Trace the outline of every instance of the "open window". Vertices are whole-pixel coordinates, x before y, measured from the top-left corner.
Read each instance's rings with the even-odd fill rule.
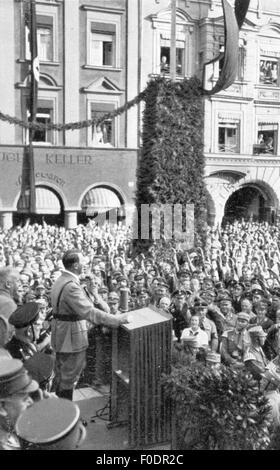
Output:
[[[92,146],[115,146],[115,124],[114,119],[108,118],[103,122],[99,125],[94,125],[91,130],[92,134],[91,143]],[[92,102],[91,105],[91,119],[97,120],[106,114],[113,111],[115,109],[114,104],[108,103],[96,103]]]
[[[220,121],[218,128],[218,151],[226,153],[240,153],[240,121]]]
[[[89,57],[89,65],[104,67],[116,67],[116,25],[114,24],[91,22],[90,38]]]
[[[42,130],[35,130],[34,133],[33,138],[33,142],[38,142],[42,143],[51,144],[52,142],[52,132],[53,131],[44,129]],[[52,109],[48,108],[38,108],[36,115],[36,119],[37,123],[46,124],[51,122],[52,120]]]
[[[262,56],[261,58],[260,56],[259,71],[259,83],[262,84],[272,86],[280,86],[280,79],[279,74],[280,66],[279,68],[280,63],[279,59],[274,57],[275,58],[271,58]]]
[[[53,121],[54,117],[54,104],[52,100],[43,100],[39,99],[38,104],[36,116],[36,123],[46,124]],[[50,145],[54,144],[54,131],[50,129],[41,129],[39,130],[35,130],[32,137],[32,141],[38,145]],[[28,119],[30,119],[29,104],[29,96],[26,99],[26,112]],[[29,130],[25,134],[25,141],[27,145],[29,142]]]
[[[257,155],[258,154],[264,154],[277,155],[278,127],[278,123],[259,123],[257,133],[257,143],[253,147],[253,154]]]
[[[160,43],[160,71],[162,74],[166,73],[170,73],[170,49],[171,45],[170,43],[170,39],[166,39],[163,34],[161,34]],[[181,40],[176,40],[176,76],[185,76],[185,41]]]
[[[44,61],[53,61],[53,30],[52,26],[39,26],[38,25],[37,30],[38,53],[39,60]]]
[[[46,62],[54,62],[54,19],[52,16],[42,15],[36,15],[37,27],[37,41],[38,55],[39,61]],[[25,25],[25,33],[26,43],[25,47],[26,51],[26,59],[30,60],[30,48],[29,44],[30,36],[29,28]]]

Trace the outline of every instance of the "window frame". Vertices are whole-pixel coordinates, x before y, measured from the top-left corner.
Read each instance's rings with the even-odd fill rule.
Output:
[[[53,134],[52,130],[45,130],[45,136],[46,140],[35,140],[33,135],[33,142],[37,145],[52,145],[53,143]],[[38,112],[36,114],[36,121],[39,122],[38,119],[43,119],[43,118],[50,121],[51,122],[53,118],[52,119],[53,113],[53,109],[51,108],[38,108],[43,111],[45,109],[46,112]]]
[[[273,123],[267,123],[267,124],[258,121],[257,126],[256,139],[256,143],[253,147],[253,154],[255,155],[262,154],[274,156],[277,156],[278,152],[279,127],[279,125],[277,122]],[[273,152],[269,152],[266,146],[266,142],[269,137],[272,137],[273,141]],[[263,134],[264,141],[262,145],[258,142],[260,134]]]
[[[258,84],[262,86],[275,87],[280,87],[280,58],[262,55],[259,56],[258,69]],[[261,62],[266,62],[266,63],[270,62],[278,64],[277,65],[277,78],[276,83],[270,83],[268,78],[267,81],[261,81],[261,74],[260,76],[261,68]],[[272,81],[272,76],[271,79]]]
[[[109,13],[105,12],[88,10],[86,18],[86,67],[92,68],[103,69],[117,69],[121,68],[121,40],[122,22],[122,18],[123,12],[117,13]],[[92,34],[101,34],[110,36],[114,35],[112,58],[112,65],[96,65],[91,63],[91,42]],[[101,25],[95,33],[93,26],[94,24],[99,25],[97,24]],[[108,29],[106,32],[106,25],[108,25]],[[114,28],[114,34],[111,33]]]
[[[176,40],[176,72],[176,77],[181,78],[185,77],[186,73],[186,41],[178,40]],[[168,61],[167,60],[168,67],[166,71],[160,69],[160,73],[165,75],[169,75],[170,73],[170,48],[171,50],[170,40],[164,39],[165,43],[163,46],[162,39],[160,36],[160,64],[161,66],[162,57],[165,56],[167,57]],[[182,56],[181,65],[180,63],[181,69],[180,73],[178,71],[179,63],[178,58],[179,54],[179,51],[183,51]],[[184,46],[182,47],[177,47],[178,44],[183,42]],[[163,49],[169,50],[163,53]]]
[[[37,44],[38,42],[38,28],[49,28],[52,33],[52,59],[43,60],[39,56],[39,46],[38,49],[38,53],[39,61],[43,63],[54,63],[58,62],[58,29],[57,25],[58,25],[57,11],[54,12],[53,5],[36,5],[37,9],[36,13],[37,29]],[[28,27],[24,24],[24,36],[25,52],[24,54],[25,60],[30,60],[31,56],[28,38],[29,31]]]
[[[56,122],[56,117],[58,114],[58,96],[50,96],[50,92],[39,90],[38,104],[37,109],[40,110],[48,110],[50,113],[40,112],[40,111],[36,113],[36,117],[44,114],[46,118],[48,115],[52,122]],[[58,136],[58,132],[51,129],[46,131],[47,135],[47,141],[34,141],[34,144],[37,146],[43,145],[41,146],[47,145],[52,146],[57,144]],[[23,96],[24,102],[24,106],[23,111],[28,119],[28,109],[29,93],[25,92]],[[23,129],[23,141],[25,144],[29,144],[29,129]]]
[[[51,24],[47,25],[43,24],[38,24],[37,27],[37,34],[38,54],[38,58],[40,62],[53,62],[54,58],[54,38],[53,25]],[[40,56],[40,48],[39,33],[39,29],[43,29],[48,30],[52,33],[50,34],[51,38],[51,46],[50,44],[51,51],[50,49],[51,55],[50,53],[51,57],[49,58],[44,58]]]
[[[240,120],[234,120],[230,121],[230,120],[227,121],[219,120],[218,125],[218,131],[217,150],[219,154],[240,154],[241,148],[241,124]],[[236,129],[236,144],[232,147],[234,148],[235,146],[235,150],[231,149],[229,144],[226,143],[226,138],[224,144],[220,143],[220,129]],[[221,149],[221,146],[224,146],[224,150]]]
[[[188,15],[177,8],[176,11],[176,42],[184,42],[184,59],[182,64],[184,69],[180,74],[176,74],[176,79],[181,79],[185,77],[189,77],[193,74],[195,65],[192,53],[191,52],[194,46],[194,38],[195,24],[192,19]],[[171,41],[171,13],[169,9],[164,11],[161,11],[157,14],[151,15],[151,19],[153,32],[152,67],[151,72],[152,75],[161,75],[161,54],[162,40]]]
[[[91,31],[90,48],[90,52],[89,50],[90,55],[89,60],[89,65],[93,66],[102,67],[107,67],[114,68],[115,66],[115,59],[116,55],[115,53],[116,45],[116,41],[115,34],[103,32]],[[98,42],[102,44],[101,49],[101,63],[95,63],[99,61],[94,62],[93,58],[94,54],[93,50],[93,42]],[[111,55],[111,63],[106,65],[104,56],[105,54],[105,46],[103,46],[107,43],[110,43],[112,48]],[[103,39],[97,39],[100,38],[103,37]],[[110,37],[111,41],[108,40]]]
[[[88,113],[88,119],[92,119],[94,113],[102,115],[111,112],[115,109],[120,106],[119,100],[115,98],[115,100],[111,98],[106,101],[105,97],[99,100],[97,96],[96,99],[88,99],[88,105],[87,103]],[[93,128],[91,127],[88,128],[88,147],[96,147],[117,148],[119,145],[119,117],[115,117],[112,121],[112,127],[113,137],[111,143],[105,143],[97,144],[93,142]],[[94,106],[97,108],[94,111]],[[104,109],[102,110],[103,105]]]

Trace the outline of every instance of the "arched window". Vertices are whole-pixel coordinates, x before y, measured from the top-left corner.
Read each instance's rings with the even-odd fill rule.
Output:
[[[152,73],[157,74],[169,74],[170,70],[170,59],[171,37],[171,9],[167,9],[159,12],[151,17],[154,34],[154,51],[153,58],[155,59],[152,66]],[[179,9],[177,9],[176,14],[176,74],[178,78],[192,75],[192,64],[190,64],[188,59],[189,55],[189,50],[192,46],[191,44],[192,38],[191,38],[194,28],[194,23],[185,13]]]

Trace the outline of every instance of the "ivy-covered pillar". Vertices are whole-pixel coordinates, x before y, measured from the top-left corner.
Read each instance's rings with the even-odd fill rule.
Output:
[[[179,204],[183,206],[194,203],[195,229],[196,236],[203,237],[206,215],[206,198],[205,185],[203,177],[204,173],[203,135],[204,123],[204,110],[203,95],[200,81],[195,77],[177,82],[172,82],[162,77],[157,77],[148,84],[145,96],[145,106],[143,122],[143,145],[139,161],[137,177],[136,205],[138,214],[141,214],[141,208],[142,204],[172,205]],[[138,240],[137,245],[147,246],[147,241]]]

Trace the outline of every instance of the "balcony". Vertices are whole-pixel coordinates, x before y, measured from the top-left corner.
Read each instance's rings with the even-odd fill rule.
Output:
[[[277,155],[276,149],[272,147],[272,148],[269,147],[264,143],[260,144],[254,144],[253,147],[253,155],[263,155],[270,156]]]
[[[228,171],[236,173],[239,173],[244,176],[249,173],[254,174],[259,167],[260,173],[256,178],[263,174],[264,174],[266,168],[280,173],[280,155],[273,155],[269,153],[251,154],[216,153],[211,153],[205,152],[205,175],[210,175],[222,171]]]

